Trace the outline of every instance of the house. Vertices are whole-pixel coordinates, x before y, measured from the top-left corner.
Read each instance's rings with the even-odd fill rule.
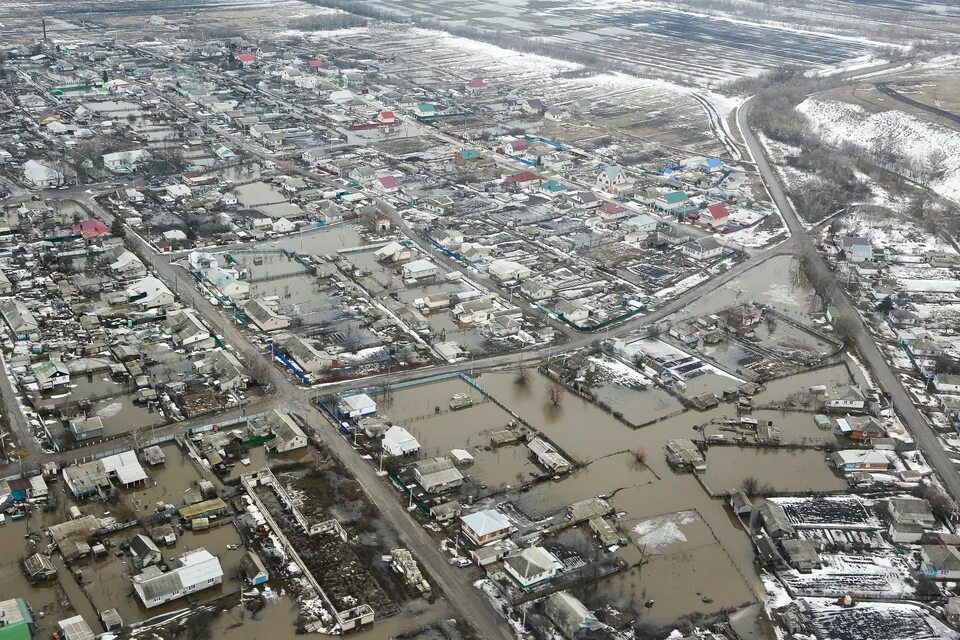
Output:
[[[647,214],[639,214],[621,222],[620,229],[627,234],[633,234],[641,238],[646,238],[647,235],[656,231],[658,224],[657,219]]]
[[[443,524],[451,521],[460,515],[461,507],[460,503],[454,499],[431,507],[430,514],[438,523]]]
[[[99,494],[108,496],[114,483],[122,487],[133,487],[146,483],[147,477],[134,451],[126,451],[83,463],[77,463],[62,468],[61,474],[68,489],[76,498],[84,498]]]
[[[26,339],[35,334],[39,331],[39,323],[31,311],[27,308],[25,304],[19,300],[10,299],[0,300],[0,313],[15,339],[20,340]]]
[[[532,300],[537,301],[546,300],[554,295],[554,289],[545,283],[539,280],[534,279],[532,280],[523,280],[520,286],[520,291]]]
[[[654,198],[653,206],[662,211],[677,214],[686,212],[693,208],[689,201],[688,195],[682,191],[675,191],[662,194]]]
[[[781,546],[783,550],[785,558],[790,566],[801,573],[810,573],[814,569],[822,568],[823,564],[814,542],[806,539],[786,539],[781,542]]]
[[[529,277],[532,273],[531,269],[517,262],[500,259],[492,261],[488,268],[488,273],[496,280],[500,282],[505,282],[513,280],[523,280]]]
[[[954,374],[947,374],[935,373],[932,382],[933,387],[937,393],[948,394],[960,394],[960,375]]]
[[[135,254],[128,250],[124,250],[109,266],[112,273],[117,277],[123,279],[143,278],[146,274],[146,269],[144,264]]]
[[[493,302],[488,299],[474,299],[462,302],[458,304],[453,308],[452,313],[453,317],[461,324],[474,324],[486,322],[495,309]]]
[[[93,640],[96,636],[91,628],[81,615],[77,615],[57,622],[60,630],[59,637],[62,640]]]
[[[133,564],[135,568],[141,570],[148,566],[159,564],[162,560],[162,553],[151,538],[143,534],[137,534],[128,542],[129,552],[133,559]]]
[[[277,305],[275,301],[268,301],[261,298],[248,300],[243,307],[244,313],[261,331],[268,332],[286,328],[290,326],[291,320],[288,316],[282,315],[276,311]]]
[[[40,389],[45,390],[50,390],[62,385],[69,384],[71,378],[69,370],[62,362],[56,361],[49,361],[38,364],[31,365],[30,369]]]
[[[213,336],[193,309],[181,309],[167,316],[162,325],[166,333],[171,336],[171,341],[175,347],[189,350],[204,349],[214,346]]]
[[[543,602],[545,615],[557,628],[565,639],[572,640],[588,636],[590,632],[599,629],[601,625],[597,619],[581,601],[566,591],[558,591],[545,598]]]
[[[130,303],[134,303],[139,307],[146,309],[160,308],[168,306],[173,304],[175,300],[174,295],[161,280],[152,276],[146,276],[126,289],[126,297]]]
[[[602,215],[604,220],[618,220],[623,218],[630,214],[630,211],[626,208],[618,204],[610,202],[606,202],[597,209],[598,213]]]
[[[271,223],[271,229],[274,233],[281,234],[289,233],[293,231],[297,228],[296,225],[285,217],[281,217]]]
[[[424,490],[430,493],[441,493],[455,489],[463,485],[464,477],[448,457],[437,457],[419,461],[414,464],[414,477]]]
[[[737,490],[730,493],[728,497],[728,503],[734,513],[739,516],[750,516],[754,509],[753,504],[745,492],[741,490]]]
[[[924,499],[912,498],[891,498],[887,500],[887,509],[894,523],[905,523],[916,524],[928,528],[933,527],[936,523],[936,518],[928,501]]]
[[[890,460],[887,454],[881,451],[853,449],[836,451],[829,456],[831,461],[840,471],[877,470],[886,470],[890,468],[891,464]]]
[[[268,414],[267,421],[270,426],[270,430],[274,435],[274,439],[266,443],[266,450],[275,453],[282,453],[299,449],[307,446],[308,440],[303,430],[297,425],[289,414],[275,409]]]
[[[957,580],[960,576],[960,554],[956,546],[938,545],[923,545],[921,549],[921,571],[929,578],[936,580]]]
[[[529,142],[524,139],[512,139],[504,142],[496,148],[497,151],[506,155],[516,155],[521,153],[529,147]]]
[[[284,342],[283,347],[290,360],[306,375],[312,377],[337,365],[336,358],[324,352],[318,350],[305,339],[298,336],[293,336]],[[373,410],[375,411],[375,404]]]
[[[23,175],[26,182],[36,188],[44,189],[61,186],[64,182],[64,177],[62,173],[52,168],[33,160],[29,160],[23,164]]]
[[[696,260],[703,261],[719,257],[723,254],[724,248],[712,237],[702,237],[690,241],[682,246],[683,253]]]
[[[104,425],[101,416],[91,416],[82,418],[69,420],[69,428],[76,441],[82,441],[95,438],[101,438],[104,433]]]
[[[261,559],[257,553],[253,551],[247,551],[242,560],[240,566],[242,574],[248,583],[254,586],[266,583],[269,579],[269,575]]]
[[[697,168],[701,171],[709,173],[712,172],[722,170],[724,166],[723,161],[719,158],[709,158],[700,163]]]
[[[513,577],[521,587],[527,589],[547,581],[552,580],[563,567],[562,563],[551,553],[542,547],[534,546],[512,554],[505,557],[503,566],[507,573]]]
[[[253,64],[256,60],[256,56],[254,53],[246,52],[244,53],[236,54],[235,58],[241,65],[245,67]]]
[[[521,171],[506,178],[508,184],[518,189],[526,191],[538,188],[540,183],[540,177],[536,174],[530,171]]]
[[[377,261],[387,263],[398,263],[406,261],[412,257],[413,253],[412,249],[406,245],[396,241],[392,241],[377,250],[374,254]]]
[[[719,227],[726,224],[729,216],[729,212],[723,203],[716,203],[708,206],[705,210],[701,212],[700,220],[708,226],[715,227]]]
[[[23,560],[23,568],[29,580],[33,583],[48,580],[57,576],[57,571],[49,557],[39,553],[35,553]]]
[[[87,240],[92,239],[109,234],[112,230],[108,226],[101,221],[95,218],[90,218],[72,226],[72,231],[81,234],[83,238]]]
[[[869,240],[859,237],[851,236],[847,236],[842,239],[842,247],[848,260],[852,262],[861,262],[873,260],[873,247]]]
[[[755,510],[762,524],[764,530],[771,538],[792,537],[795,533],[795,529],[782,506],[769,500],[764,499],[760,501]]]
[[[527,445],[531,454],[538,462],[542,466],[547,469],[550,473],[557,474],[563,474],[570,470],[571,466],[568,460],[560,454],[555,447],[544,439],[538,436],[531,440]]]
[[[852,411],[856,412],[865,411],[867,407],[867,403],[866,398],[860,390],[854,386],[848,386],[833,391],[831,399],[825,401],[825,406],[829,411],[834,412]]]
[[[381,441],[381,445],[383,450],[387,455],[396,457],[410,455],[420,450],[420,443],[404,428],[393,424],[384,434]]]
[[[495,509],[485,509],[461,517],[461,530],[468,539],[478,546],[483,546],[489,543],[506,537],[514,527],[502,513]]]
[[[31,627],[34,623],[30,609],[22,597],[0,601],[0,640],[31,640],[32,636]]]
[[[571,322],[578,323],[587,320],[590,316],[590,311],[576,302],[568,300],[561,300],[556,306],[555,310],[563,319]]]
[[[888,315],[892,324],[896,327],[902,328],[915,327],[920,324],[920,318],[915,312],[905,309],[892,309]]]
[[[438,270],[437,265],[426,259],[417,259],[402,266],[402,275],[405,280],[417,280],[436,277]]]
[[[115,152],[102,155],[102,161],[105,168],[114,173],[123,174],[132,173],[136,171],[151,160],[152,156],[146,149],[135,149],[135,150]]]
[[[142,573],[133,577],[134,590],[144,606],[149,609],[168,602],[220,584],[223,577],[223,571],[218,559],[202,547],[187,552],[178,557],[176,561],[178,567],[163,574],[156,566],[150,566]]]
[[[215,267],[204,274],[206,279],[226,298],[235,303],[245,300],[249,296],[250,286],[249,282],[239,279],[235,271],[219,267]]]
[[[848,416],[844,418],[837,418],[836,423],[836,430],[839,435],[855,440],[866,440],[886,437],[887,433],[886,429],[881,423],[871,416]]]
[[[382,176],[377,179],[378,188],[385,193],[393,193],[399,191],[401,187],[401,185],[397,178],[388,174],[387,176]]]
[[[359,393],[346,396],[340,398],[337,407],[338,413],[340,417],[351,418],[359,418],[375,414],[377,410],[377,406],[374,400],[368,395],[364,393]]]
[[[601,191],[615,195],[618,195],[623,187],[629,182],[624,168],[619,165],[611,164],[602,166],[596,178],[596,185]]]

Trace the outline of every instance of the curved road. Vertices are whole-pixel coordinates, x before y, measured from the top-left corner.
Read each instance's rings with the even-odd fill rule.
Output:
[[[831,301],[843,316],[851,320],[850,324],[853,328],[849,337],[856,349],[883,389],[890,394],[892,405],[910,431],[931,467],[935,469],[954,500],[960,502],[960,475],[930,424],[915,406],[897,374],[893,371],[876,344],[858,310],[838,286],[838,293]],[[749,115],[753,100],[752,98],[743,104],[737,113],[737,125],[770,194],[792,234],[798,251],[805,255],[817,278],[823,281],[833,281],[835,276],[808,235],[782,186],[763,149],[749,125]]]

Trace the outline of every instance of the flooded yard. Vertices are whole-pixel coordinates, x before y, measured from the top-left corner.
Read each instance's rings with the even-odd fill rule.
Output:
[[[827,465],[824,451],[744,448],[732,446],[711,446],[706,454],[707,466],[704,481],[715,492],[722,492],[742,486],[744,480],[749,477],[756,478],[760,483],[778,491],[828,491],[845,489],[847,485],[843,478],[834,473]]]

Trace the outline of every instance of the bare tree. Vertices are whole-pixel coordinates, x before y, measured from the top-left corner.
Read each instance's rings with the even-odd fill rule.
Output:
[[[562,401],[563,395],[563,387],[558,383],[555,382],[548,387],[548,399],[551,406],[555,407],[559,407]]]

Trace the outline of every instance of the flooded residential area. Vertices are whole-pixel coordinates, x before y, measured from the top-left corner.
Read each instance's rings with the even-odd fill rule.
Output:
[[[30,0],[0,4],[0,591],[0,640],[277,640],[305,636],[401,640],[960,640],[960,90],[960,11],[935,1],[746,3],[565,0],[368,0],[145,1]]]

